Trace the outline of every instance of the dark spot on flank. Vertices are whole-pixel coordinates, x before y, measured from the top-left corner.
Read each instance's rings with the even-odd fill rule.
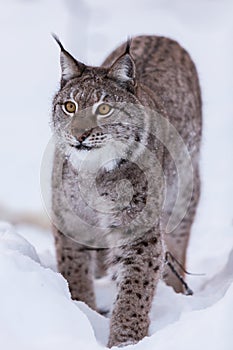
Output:
[[[106,192],[104,192],[100,195],[103,196],[107,196],[109,194]]]
[[[180,233],[179,235],[180,237],[184,237],[187,236],[187,233]]]
[[[138,316],[136,315],[138,314],[135,313],[131,314],[131,317],[135,317],[134,318]]]
[[[145,287],[149,285],[149,281],[147,280],[143,282],[143,286]]]
[[[155,272],[157,272],[159,270],[159,266],[157,266],[152,270]]]
[[[148,247],[148,242],[146,241],[144,241],[142,242],[143,246]]]
[[[137,250],[137,254],[142,254],[144,252],[143,248],[138,248]]]
[[[125,282],[126,286],[127,284],[131,284],[131,280],[126,280]]]
[[[134,260],[131,258],[127,258],[124,260],[124,264],[127,265],[131,265],[132,264]]]
[[[132,289],[128,290],[124,293],[128,294],[132,294],[132,290],[130,290]]]
[[[141,272],[141,269],[139,267],[135,266],[134,269],[135,271],[140,272]]]
[[[158,240],[157,237],[153,237],[151,240],[152,244],[156,244]]]
[[[153,265],[152,261],[149,261],[148,266],[150,267],[154,266]]]
[[[140,293],[136,293],[136,297],[137,296],[139,300],[140,298],[141,300],[142,296]]]
[[[112,262],[114,264],[116,264],[120,262],[121,261],[121,257],[118,256],[114,258]]]
[[[116,281],[117,277],[117,275],[115,273],[112,277],[112,281]]]
[[[166,59],[162,57],[158,59],[158,63],[164,62],[165,60]]]
[[[85,272],[85,274],[88,274],[88,269],[86,267]]]

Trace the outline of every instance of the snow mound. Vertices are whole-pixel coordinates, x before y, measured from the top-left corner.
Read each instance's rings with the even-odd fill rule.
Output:
[[[41,266],[34,248],[24,239],[17,234],[13,228],[5,224],[1,224],[0,245],[1,243],[0,256],[0,278],[1,282],[0,297],[0,307],[1,311],[0,316],[0,348],[5,350],[26,349],[34,350],[51,349],[63,349],[68,346],[71,349],[98,349],[92,328],[85,314],[76,307],[70,296],[67,283],[63,277],[50,269]]]
[[[33,260],[37,262],[39,262],[40,261],[35,249],[27,240],[17,233],[13,226],[6,222],[0,222],[0,249],[2,252],[7,251],[11,251],[18,252],[18,253],[29,257]]]
[[[0,348],[6,350],[48,350],[57,350],[67,348],[71,350],[98,350],[106,346],[109,330],[109,320],[98,314],[83,303],[72,301],[69,292],[67,282],[60,274],[47,267],[42,266],[35,250],[40,251],[40,246],[35,248],[25,239],[17,233],[13,227],[6,223],[0,223],[0,277],[1,281],[0,296]],[[150,335],[137,344],[128,346],[127,349],[140,350],[155,349],[192,350],[209,348],[213,350],[232,350],[233,316],[232,302],[233,298],[233,252],[230,252],[228,262],[208,283],[206,279],[194,296],[190,297],[174,293],[172,289],[161,282],[158,287],[151,311],[151,318]],[[114,291],[109,278],[96,281],[97,303],[103,307],[108,308],[113,296]],[[36,235],[36,229],[32,228],[32,237]]]

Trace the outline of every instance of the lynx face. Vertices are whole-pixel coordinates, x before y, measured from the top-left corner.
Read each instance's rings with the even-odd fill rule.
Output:
[[[84,153],[94,151],[103,151],[103,147],[108,153],[108,146],[112,146],[115,142],[120,141],[127,145],[129,149],[136,141],[139,145],[144,136],[146,128],[137,120],[145,121],[144,112],[134,94],[135,86],[135,66],[132,58],[128,52],[119,57],[110,68],[88,67],[77,61],[65,50],[59,41],[58,42],[61,48],[61,67],[62,71],[61,88],[54,98],[53,107],[53,119],[52,123],[58,142],[67,154],[72,154],[79,157]]]

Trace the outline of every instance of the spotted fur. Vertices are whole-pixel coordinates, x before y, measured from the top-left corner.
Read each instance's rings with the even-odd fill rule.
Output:
[[[165,37],[153,36],[139,36],[132,39],[130,46],[125,51],[125,43],[111,53],[101,67],[90,67],[78,62],[61,46],[61,65],[62,71],[61,88],[55,96],[53,106],[53,128],[62,147],[57,147],[55,152],[52,184],[53,192],[52,200],[55,237],[59,270],[68,281],[72,297],[85,302],[95,310],[96,305],[93,287],[94,270],[99,278],[107,268],[112,272],[118,289],[111,316],[109,341],[107,346],[127,345],[138,341],[148,334],[150,308],[159,278],[163,275],[165,281],[178,292],[184,292],[181,283],[164,265],[164,250],[169,250],[184,267],[186,258],[186,251],[199,197],[200,187],[198,164],[202,124],[201,119],[201,101],[199,84],[196,69],[188,53],[176,42]],[[95,152],[97,158],[101,156],[103,149],[113,138],[129,144],[138,141],[154,151],[167,179],[168,193],[170,197],[155,219],[153,227],[135,240],[128,241],[123,239],[120,245],[103,250],[91,250],[86,246],[67,237],[77,234],[80,228],[74,221],[70,211],[61,193],[65,193],[72,210],[82,215],[82,220],[89,222],[96,228],[95,235],[89,245],[94,246],[94,239],[101,233],[100,224],[105,227],[108,233],[111,227],[126,225],[142,211],[147,201],[148,184],[139,167],[134,163],[120,159],[104,167],[96,176],[96,180],[99,196],[115,203],[117,199],[116,183],[126,178],[131,182],[133,190],[132,200],[114,218],[110,215],[103,218],[99,213],[85,204],[79,192],[77,169],[86,152]],[[187,213],[176,229],[169,234],[165,234],[165,227],[174,205],[174,187],[177,191],[177,177],[175,165],[168,151],[158,140],[150,139],[150,121],[145,119],[144,127],[139,130],[132,124],[124,125],[120,123],[99,126],[93,114],[84,115],[87,109],[92,110],[101,100],[111,104],[119,102],[143,106],[155,110],[172,123],[183,139],[191,156],[194,172],[194,189]],[[68,99],[73,99],[77,102],[80,114],[78,118],[67,117],[62,110],[61,105]],[[133,148],[134,159],[143,155],[140,150]],[[153,180],[159,186],[159,177]],[[59,177],[62,176],[62,185]],[[94,265],[95,258],[98,263]]]

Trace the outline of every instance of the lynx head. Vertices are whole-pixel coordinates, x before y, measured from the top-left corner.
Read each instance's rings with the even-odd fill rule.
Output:
[[[60,89],[53,100],[53,117],[52,124],[59,143],[61,144],[67,153],[75,153],[78,157],[82,153],[100,150],[115,141],[120,141],[128,144],[129,148],[131,142],[138,142],[142,137],[142,128],[138,128],[135,119],[135,114],[138,116],[143,111],[140,111],[140,104],[136,96],[136,70],[134,61],[130,53],[130,43],[128,40],[125,51],[115,61],[110,67],[92,67],[78,61],[68,52],[64,48],[58,38],[54,37],[60,47],[61,82]]]

